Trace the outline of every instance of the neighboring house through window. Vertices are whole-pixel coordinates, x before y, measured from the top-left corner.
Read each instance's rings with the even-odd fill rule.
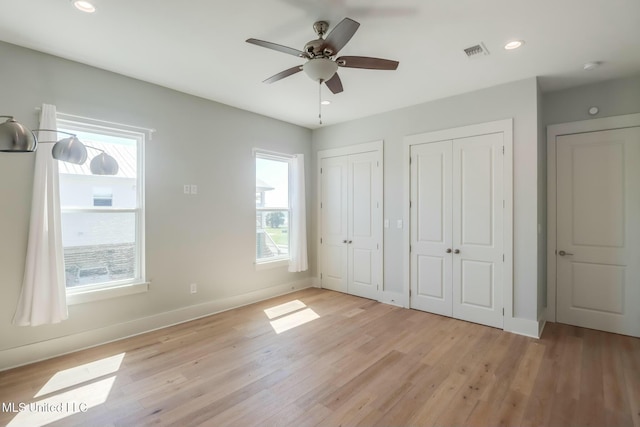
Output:
[[[256,151],[255,156],[256,186],[256,262],[261,263],[289,259],[289,244],[290,238],[289,221],[291,217],[289,188],[290,178],[290,166],[291,158],[284,156],[269,154],[264,152]]]
[[[82,165],[59,161],[60,202],[62,214],[62,235],[67,291],[73,293],[77,291],[95,290],[144,282],[144,217],[143,156],[144,134],[118,128],[99,126],[77,120],[65,120],[58,118],[58,130],[74,133],[87,146],[88,160]],[[117,175],[93,175],[90,170],[90,160],[101,152],[95,149],[103,150],[118,161],[119,169]]]

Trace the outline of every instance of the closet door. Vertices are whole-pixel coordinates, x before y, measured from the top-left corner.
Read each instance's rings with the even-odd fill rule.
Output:
[[[377,299],[378,293],[378,279],[376,262],[380,242],[377,224],[381,221],[380,202],[377,198],[377,190],[381,185],[378,179],[378,152],[367,152],[348,156],[348,173],[347,198],[348,202],[347,217],[348,241],[347,245],[348,283],[348,293],[366,298]]]
[[[411,238],[410,263],[410,306],[417,309],[501,328],[503,324],[503,224],[504,220],[503,195],[503,133],[496,133],[411,146],[410,232]]]
[[[502,299],[503,267],[503,219],[504,215],[503,200],[503,133],[497,133],[453,140],[453,317],[496,327],[503,327]]]
[[[452,160],[451,140],[411,146],[411,229],[410,276],[411,288],[410,307],[447,316],[452,316]]]
[[[330,157],[321,159],[321,221],[322,233],[321,256],[322,288],[343,292],[347,292],[348,268],[347,252],[349,232],[347,219],[348,211],[347,173],[348,161],[347,157]]]

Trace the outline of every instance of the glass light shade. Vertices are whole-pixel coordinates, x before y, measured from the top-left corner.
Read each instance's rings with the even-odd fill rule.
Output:
[[[83,164],[87,159],[87,151],[85,146],[74,136],[61,139],[52,147],[52,155],[54,159],[76,164]]]
[[[6,122],[0,124],[0,152],[32,152],[36,150],[37,144],[37,140],[34,134],[29,129],[17,122],[13,118],[9,118]]]
[[[303,69],[310,78],[315,81],[326,81],[330,79],[334,75],[338,68],[338,66],[336,62],[326,58],[316,58],[310,60],[303,65]]]
[[[119,170],[119,166],[115,158],[103,152],[97,156],[92,159],[90,163],[90,169],[93,175],[116,175]]]

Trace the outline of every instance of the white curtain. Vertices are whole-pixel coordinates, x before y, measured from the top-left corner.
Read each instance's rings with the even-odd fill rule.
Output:
[[[289,250],[290,258],[288,272],[299,272],[308,270],[307,241],[306,214],[305,183],[304,158],[303,154],[296,154],[292,162],[291,202],[292,214],[290,220],[290,246]]]
[[[59,196],[58,167],[57,160],[53,159],[51,152],[53,143],[42,143],[37,145],[34,177],[30,225],[27,252],[22,289],[13,323],[22,326],[33,326],[56,323],[68,318],[61,233],[61,216]],[[43,104],[41,114],[39,128],[56,129],[56,106]],[[55,141],[59,139],[55,132],[38,132],[38,141]]]

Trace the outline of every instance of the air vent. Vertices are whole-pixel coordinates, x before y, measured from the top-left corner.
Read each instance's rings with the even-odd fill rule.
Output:
[[[482,55],[489,55],[489,52],[484,44],[482,42],[478,44],[464,49],[464,53],[470,58],[474,57],[478,57]]]

